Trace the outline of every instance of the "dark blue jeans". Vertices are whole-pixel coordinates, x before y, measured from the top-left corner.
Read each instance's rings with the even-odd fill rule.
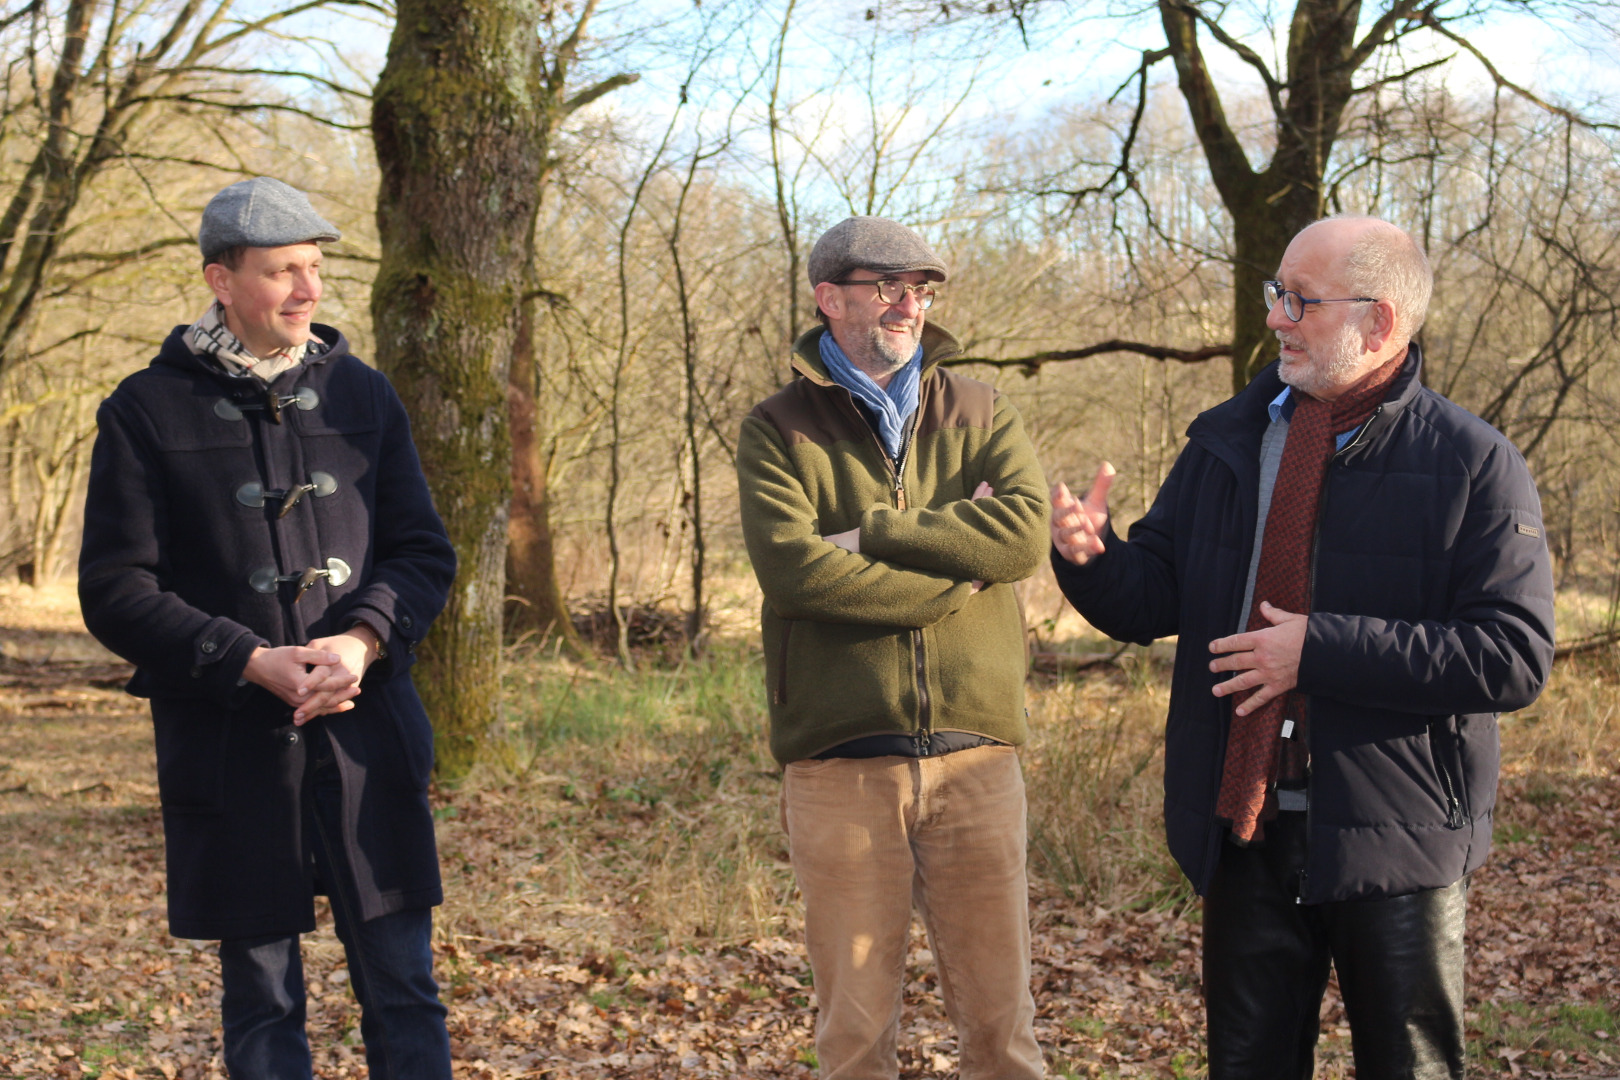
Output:
[[[304,824],[316,876],[330,899],[338,937],[346,952],[351,987],[361,1007],[361,1030],[372,1080],[448,1080],[451,1074],[445,1015],[432,974],[431,909],[407,910],[361,922],[352,877],[340,837],[341,784],[329,740],[318,722],[304,730],[309,739]],[[313,1076],[306,1026],[305,990],[298,935],[221,941],[220,948],[223,988],[222,1016],[225,1065],[233,1080],[296,1080]]]

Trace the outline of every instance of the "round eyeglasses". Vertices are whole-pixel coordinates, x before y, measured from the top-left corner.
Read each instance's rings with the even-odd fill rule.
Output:
[[[1281,281],[1269,280],[1262,283],[1265,306],[1269,312],[1281,301],[1285,315],[1292,321],[1298,322],[1302,319],[1308,305],[1330,303],[1378,303],[1377,298],[1363,297],[1332,299],[1314,299],[1305,297],[1297,291],[1283,289]]]
[[[928,283],[914,285],[892,278],[882,279],[846,279],[827,282],[831,284],[840,286],[869,285],[876,288],[878,299],[886,305],[892,306],[901,303],[908,292],[915,297],[919,307],[926,310],[931,307],[936,297],[936,290]]]

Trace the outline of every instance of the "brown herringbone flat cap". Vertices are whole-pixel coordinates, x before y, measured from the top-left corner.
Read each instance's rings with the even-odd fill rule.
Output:
[[[825,281],[836,281],[858,268],[884,274],[924,271],[932,281],[944,282],[948,277],[944,263],[915,231],[894,221],[874,216],[850,217],[827,230],[814,245],[808,260],[808,274],[813,287]]]

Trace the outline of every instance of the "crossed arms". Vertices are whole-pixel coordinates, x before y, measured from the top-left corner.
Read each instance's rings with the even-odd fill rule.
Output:
[[[961,463],[964,497],[904,510],[887,505],[842,508],[837,483],[812,495],[780,432],[768,421],[752,416],[743,423],[738,452],[743,532],[748,551],[768,601],[783,618],[879,625],[925,627],[960,609],[975,592],[975,583],[1010,583],[1031,575],[1045,553],[1046,483],[1015,408],[998,397],[989,439]],[[985,485],[994,491],[979,498],[966,497]]]

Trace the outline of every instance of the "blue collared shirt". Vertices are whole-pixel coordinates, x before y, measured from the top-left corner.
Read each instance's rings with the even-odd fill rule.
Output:
[[[1291,387],[1285,386],[1282,392],[1268,404],[1268,411],[1271,422],[1275,423],[1280,420],[1291,421],[1292,414],[1297,403],[1291,396]],[[1336,443],[1335,452],[1342,450],[1355,433],[1356,428],[1335,435]]]
[[[1294,405],[1299,405],[1294,400],[1294,387],[1283,387],[1283,392],[1279,393],[1265,409],[1271,415],[1273,425],[1282,419],[1294,419]],[[1356,435],[1356,426],[1346,431],[1341,431],[1333,437],[1333,453],[1337,453],[1344,449],[1350,437]]]

